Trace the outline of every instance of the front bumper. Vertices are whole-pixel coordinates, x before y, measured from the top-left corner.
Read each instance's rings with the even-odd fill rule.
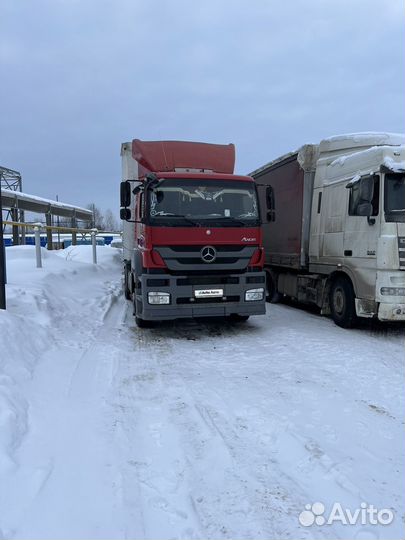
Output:
[[[261,288],[266,289],[265,272],[248,272],[243,274],[233,274],[222,276],[213,276],[212,280],[207,276],[199,277],[207,281],[203,284],[194,284],[188,283],[194,281],[192,276],[175,276],[167,274],[144,274],[139,278],[140,286],[136,293],[137,311],[137,316],[146,320],[167,320],[179,318],[188,318],[226,316],[236,314],[244,316],[265,314],[265,292],[261,301],[245,301],[245,292],[250,289]],[[155,291],[170,293],[171,304],[152,305],[148,303],[148,293]],[[224,291],[224,298],[207,298],[199,299],[195,298],[195,290],[208,289],[220,289]],[[221,282],[221,279],[227,282]]]
[[[405,303],[380,303],[378,310],[378,319],[382,321],[405,321]]]

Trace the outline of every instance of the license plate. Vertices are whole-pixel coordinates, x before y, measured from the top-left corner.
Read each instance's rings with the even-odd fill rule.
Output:
[[[223,289],[206,289],[202,290],[195,290],[194,294],[196,298],[201,298],[210,297],[208,298],[215,297],[223,297]]]

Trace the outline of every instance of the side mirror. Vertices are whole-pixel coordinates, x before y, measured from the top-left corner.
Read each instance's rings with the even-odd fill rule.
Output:
[[[120,183],[120,206],[125,208],[131,205],[131,185],[129,181],[125,181]]]
[[[131,210],[128,208],[121,208],[120,211],[120,219],[124,221],[127,221],[131,219],[131,214],[132,216]]]
[[[372,215],[373,211],[373,207],[371,203],[367,202],[358,205],[356,211],[356,215],[361,216],[369,217]]]
[[[360,191],[359,195],[360,199],[369,203],[372,201],[374,192],[374,181],[373,177],[369,176],[365,177],[362,177],[360,181]]]

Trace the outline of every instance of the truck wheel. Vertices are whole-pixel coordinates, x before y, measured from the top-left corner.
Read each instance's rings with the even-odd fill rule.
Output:
[[[343,328],[350,328],[354,326],[357,320],[355,308],[355,297],[352,284],[347,278],[339,277],[331,284],[329,300],[331,313],[332,318],[337,325]]]
[[[266,293],[267,291],[266,301],[270,303],[277,303],[281,300],[282,296],[277,290],[276,285],[276,276],[270,272],[266,271]]]

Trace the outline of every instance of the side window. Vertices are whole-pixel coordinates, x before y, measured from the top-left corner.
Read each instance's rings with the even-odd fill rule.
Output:
[[[273,187],[269,185],[266,189],[266,197],[267,215],[267,219],[270,223],[275,221],[275,200]]]
[[[365,211],[365,207],[371,204],[372,208],[371,216],[377,216],[379,212],[379,201],[380,183],[378,175],[373,175],[371,176],[364,176],[350,187],[349,208],[349,215],[354,216],[362,216],[366,215]]]
[[[358,207],[360,200],[360,182],[355,183],[350,189],[349,208],[349,215],[353,216],[358,215],[357,212]]]

